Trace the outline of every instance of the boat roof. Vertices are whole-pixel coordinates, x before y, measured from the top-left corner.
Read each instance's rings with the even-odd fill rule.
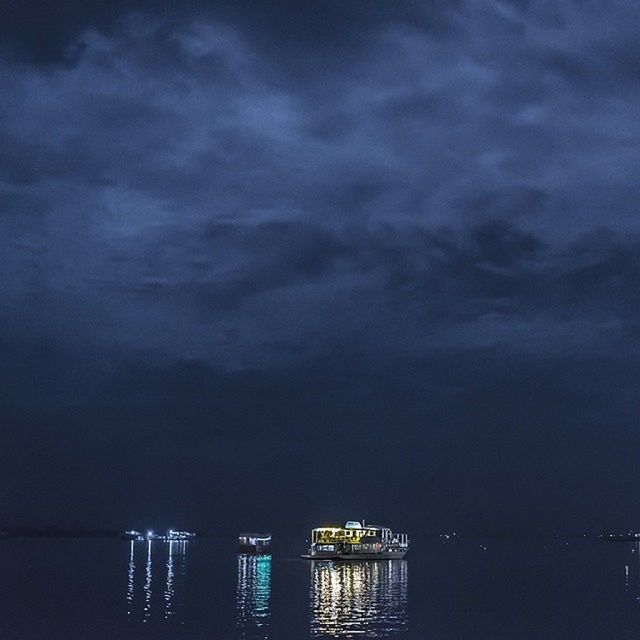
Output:
[[[316,527],[312,531],[325,530],[329,530],[338,531],[348,529],[380,530],[385,529],[389,529],[389,527],[381,525],[375,524],[365,524],[364,527],[361,523],[353,521],[349,521],[343,526],[335,525],[331,525]]]

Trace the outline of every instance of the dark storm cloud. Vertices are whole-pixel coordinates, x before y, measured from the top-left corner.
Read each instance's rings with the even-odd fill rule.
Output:
[[[174,22],[196,18],[229,22],[246,35],[251,36],[274,55],[286,54],[301,63],[301,51],[308,55],[318,48],[330,48],[335,59],[336,47],[343,56],[352,48],[354,39],[361,43],[389,23],[410,23],[434,34],[446,31],[450,26],[450,11],[459,5],[457,0],[434,0],[426,4],[409,0],[391,4],[382,0],[356,0],[346,3],[335,0],[324,0],[311,4],[288,0],[267,4],[258,0],[188,0],[177,5],[160,0],[148,0],[133,3],[128,0],[86,3],[75,0],[65,0],[45,6],[38,2],[28,0],[24,2],[8,2],[0,27],[6,52],[15,57],[45,64],[65,63],[73,58],[75,38],[88,28],[110,32],[125,14],[136,12]]]
[[[199,496],[213,470],[221,483],[238,482],[231,459],[247,432],[257,439],[243,454],[248,469],[276,492],[304,470],[327,464],[340,480],[351,462],[326,444],[307,445],[320,429],[365,448],[359,466],[383,464],[380,451],[394,450],[389,472],[399,479],[375,489],[389,500],[416,480],[446,514],[446,501],[428,487],[441,474],[462,504],[516,504],[505,478],[520,466],[531,474],[517,486],[535,515],[542,507],[531,486],[560,480],[557,514],[592,462],[600,470],[632,439],[630,413],[640,306],[638,118],[637,34],[640,12],[632,2],[499,2],[307,3],[188,3],[177,11],[161,3],[82,6],[63,2],[42,13],[30,2],[10,10],[0,70],[0,240],[4,421],[23,431],[6,450],[32,449],[45,470],[48,450],[83,475],[88,465],[77,452],[88,453],[104,482],[134,510],[155,476],[193,465],[188,487]],[[566,478],[561,463],[582,427],[584,440]],[[111,465],[140,487],[140,495],[128,498]],[[33,475],[20,496],[27,505],[41,479]],[[613,424],[609,448],[599,435],[607,420]],[[58,471],[61,485],[71,491],[73,473]],[[263,454],[281,465],[271,479]],[[487,495],[464,492],[476,479]],[[82,514],[87,497],[78,493],[75,510]],[[229,495],[217,487],[216,499],[229,504]],[[179,504],[178,494],[167,497],[167,510]],[[115,507],[94,517],[118,518]],[[588,522],[588,506],[575,507]],[[354,498],[366,506],[363,487]],[[396,424],[403,441],[388,432]]]

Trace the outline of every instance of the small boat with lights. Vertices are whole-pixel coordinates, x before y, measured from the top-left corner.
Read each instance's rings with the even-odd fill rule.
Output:
[[[135,530],[130,530],[126,531],[121,534],[121,539],[132,541],[152,541],[156,540],[161,541],[167,541],[171,542],[176,541],[188,541],[192,540],[196,537],[195,533],[184,531],[178,531],[171,529],[164,534],[160,534],[156,533],[152,530],[147,531],[145,534]]]
[[[616,533],[606,534],[602,537],[607,540],[613,542],[640,542],[640,533],[632,532],[626,533]]]
[[[245,555],[270,555],[271,533],[243,533],[239,535],[238,542],[238,553]]]
[[[361,560],[400,559],[404,557],[409,547],[409,539],[406,533],[395,533],[389,528],[379,525],[370,525],[356,521],[349,521],[342,527],[329,526],[316,528],[311,531],[311,543],[308,553],[302,555],[302,558],[316,560]]]

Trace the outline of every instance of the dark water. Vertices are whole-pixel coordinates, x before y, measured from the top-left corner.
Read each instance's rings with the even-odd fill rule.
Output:
[[[590,540],[554,541],[461,541],[444,545],[434,541],[412,550],[406,560],[347,564],[314,563],[279,554],[272,557],[237,557],[230,541],[199,540],[191,543],[134,543],[111,540],[14,540],[0,541],[0,639],[64,638],[68,640],[163,638],[190,639],[368,637],[427,639],[519,640],[532,638],[620,639],[640,637],[640,550],[637,545]]]

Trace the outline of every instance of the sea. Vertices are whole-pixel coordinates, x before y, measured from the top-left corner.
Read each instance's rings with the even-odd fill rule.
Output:
[[[428,540],[414,544],[405,560],[339,563],[302,560],[284,545],[271,556],[237,556],[232,540],[200,539],[189,542],[136,542],[113,539],[10,539],[0,541],[0,640],[63,639],[67,640],[222,639],[396,638],[411,640],[637,639],[640,635],[640,548],[637,543],[605,542],[593,536],[566,538],[460,538],[454,541]]]

